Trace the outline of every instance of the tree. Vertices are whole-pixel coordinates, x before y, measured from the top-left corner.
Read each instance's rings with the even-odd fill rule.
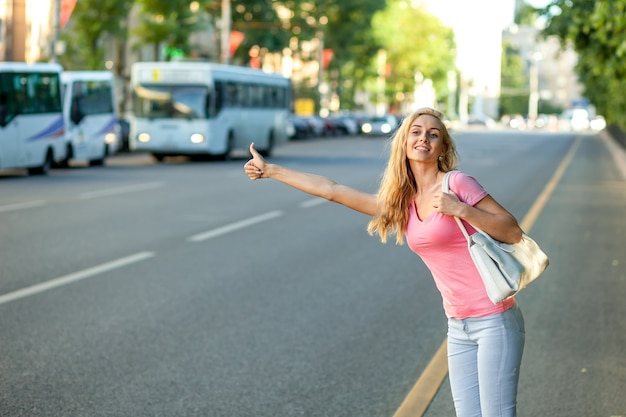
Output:
[[[619,93],[626,90],[626,67],[623,62],[626,57],[626,44],[623,37],[626,32],[626,0],[555,0],[540,12],[546,19],[547,27],[542,31],[543,36],[557,36],[563,45],[572,44],[579,57],[576,69],[580,81],[584,87],[586,97],[606,119],[608,123],[616,124],[626,131],[626,95]]]
[[[299,46],[294,53],[299,54],[300,58],[314,60],[319,58],[318,51],[313,51],[311,57],[300,49],[302,45],[322,37],[324,48],[332,51],[333,57],[325,72],[329,82],[335,87],[344,109],[349,109],[353,107],[354,92],[362,86],[367,78],[376,75],[370,71],[369,63],[379,47],[372,34],[371,23],[374,13],[385,6],[385,0],[355,0],[348,2],[297,0],[276,1],[266,0],[239,0],[233,3],[232,28],[245,34],[244,40],[235,53],[233,60],[244,65],[249,65],[251,51],[261,50],[267,53],[279,53],[293,45],[292,39],[296,39]],[[317,98],[317,84],[305,81],[296,85],[296,96],[301,97]],[[207,11],[215,15],[221,15],[221,2],[215,1],[207,5]]]
[[[386,8],[375,15],[373,21],[373,27],[375,38],[386,52],[386,59],[388,67],[386,71],[386,94],[389,101],[393,102],[398,93],[412,92],[416,82],[416,74],[420,73],[423,78],[432,80],[436,91],[440,94],[447,94],[448,72],[455,69],[456,47],[453,30],[445,25],[436,17],[427,13],[423,5],[414,6],[411,2],[403,0],[389,0]]]
[[[250,65],[250,53],[256,54],[260,52],[260,60],[272,53],[282,53],[285,48],[291,49],[294,44],[299,45],[292,53],[297,54],[300,59],[315,61],[319,59],[319,50],[303,51],[301,47],[323,38],[323,47],[332,51],[333,57],[324,73],[327,80],[336,89],[344,109],[352,108],[355,90],[361,87],[367,78],[376,75],[371,73],[369,63],[379,47],[372,34],[371,23],[373,14],[385,6],[385,0],[355,0],[348,2],[297,0],[274,1],[268,0],[232,0],[232,29],[243,32],[245,38],[233,57],[233,61],[242,65]],[[316,78],[295,83],[297,97],[318,98]],[[207,3],[206,10],[213,15],[221,16],[221,1]]]
[[[274,2],[270,0],[240,0],[233,2],[232,13],[232,29],[244,33],[244,39],[234,54],[233,59],[247,66],[251,60],[250,51],[257,47],[267,53],[274,53],[281,52],[289,43],[290,32],[289,28],[284,25],[277,13],[277,6],[281,2]],[[214,2],[212,9],[220,10],[220,8],[216,8]]]
[[[60,39],[68,45],[65,52],[59,60],[65,69],[90,70],[105,70],[105,55],[107,46],[106,39],[114,39],[118,45],[124,45],[127,38],[127,27],[126,22],[134,0],[81,0],[77,2],[67,27],[61,34]],[[117,67],[120,74],[122,70],[121,67]]]
[[[137,27],[131,32],[138,37],[141,44],[151,44],[153,48],[153,54],[155,58],[159,56],[159,48],[163,47],[170,51],[180,51],[184,54],[189,54],[191,50],[189,39],[191,34],[206,25],[198,11],[204,8],[208,0],[197,0],[193,3],[189,0],[134,0],[140,11],[140,21]],[[197,11],[191,5],[197,5]],[[167,58],[171,57],[170,53]]]
[[[501,93],[499,103],[499,114],[503,115],[522,114],[526,114],[528,110],[529,96],[529,80],[526,74],[527,72],[524,68],[524,62],[518,49],[507,43],[506,42],[503,46],[501,65]]]
[[[333,51],[333,57],[328,68],[328,72],[331,76],[330,83],[334,83],[341,102],[344,109],[353,109],[356,105],[354,98],[357,91],[364,89],[367,80],[376,77],[376,69],[371,63],[377,52],[382,46],[376,38],[372,29],[372,19],[376,12],[382,10],[385,6],[385,0],[354,0],[342,2],[325,1],[325,12],[328,17],[328,23],[325,28],[325,47]]]

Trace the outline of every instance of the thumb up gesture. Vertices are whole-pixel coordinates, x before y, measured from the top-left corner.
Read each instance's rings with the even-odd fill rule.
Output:
[[[251,180],[256,180],[264,177],[263,176],[266,164],[267,164],[265,160],[258,152],[255,148],[252,142],[249,149],[252,157],[244,166],[244,170],[245,172]]]

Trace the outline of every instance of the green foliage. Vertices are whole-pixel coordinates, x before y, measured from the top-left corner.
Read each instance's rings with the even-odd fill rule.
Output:
[[[276,7],[273,3],[278,4],[282,2],[274,2],[271,0],[241,0],[232,2],[232,29],[243,32],[246,36],[234,55],[235,60],[247,64],[250,58],[248,54],[251,48],[258,46],[265,49],[269,52],[280,52],[289,45],[289,39],[291,35],[291,25],[285,25],[279,18]]]
[[[352,109],[354,105],[353,101],[356,91],[364,88],[367,79],[376,76],[376,70],[369,64],[381,47],[371,30],[372,18],[376,12],[383,9],[385,5],[385,0],[353,0],[348,2],[343,2],[327,1],[325,8],[329,20],[325,30],[325,46],[333,51],[334,55],[329,67],[329,73],[339,75],[336,81],[340,99],[344,109]]]
[[[623,38],[626,33],[626,0],[555,0],[541,12],[547,18],[547,26],[543,32],[543,36],[557,36],[563,45],[570,43],[577,53],[579,58],[576,70],[585,89],[585,95],[596,107],[598,113],[604,115],[608,123],[616,124],[626,131],[626,95],[619,93],[626,90],[626,67],[624,63],[626,56],[626,43]]]
[[[539,14],[539,9],[533,7],[532,5],[524,4],[515,14],[514,18],[514,22],[519,25],[533,25],[536,21]]]
[[[241,31],[246,35],[230,61],[236,64],[250,65],[250,50],[258,50],[262,53],[280,53],[294,45],[294,39],[299,46],[323,36],[323,48],[332,50],[334,56],[324,72],[325,80],[339,94],[343,109],[354,108],[355,92],[363,89],[379,75],[375,57],[380,49],[388,50],[387,61],[392,70],[387,81],[387,95],[392,102],[396,92],[412,92],[416,71],[433,80],[438,91],[446,95],[448,70],[454,69],[455,47],[452,30],[443,26],[438,19],[426,13],[423,7],[411,7],[409,1],[389,0],[355,0],[340,2],[333,0],[231,0],[232,30]],[[67,69],[104,69],[105,48],[115,45],[115,71],[120,75],[127,73],[124,58],[125,45],[130,34],[134,40],[132,47],[153,46],[155,57],[165,50],[170,59],[174,54],[188,56],[194,52],[189,42],[190,34],[200,31],[208,31],[211,26],[218,36],[220,31],[217,24],[221,19],[221,0],[82,0],[78,0],[68,28],[61,34],[68,46],[66,54],[61,57],[61,62]],[[314,82],[305,80],[297,86],[296,96],[318,98],[317,87]],[[128,15],[134,6],[139,22],[128,32]],[[319,51],[313,51],[307,59],[318,60]],[[190,8],[191,3],[198,3],[198,10]],[[293,53],[306,54],[300,48]]]
[[[503,115],[524,114],[528,113],[529,93],[529,82],[525,66],[518,49],[509,44],[505,43],[503,47],[501,62],[501,93],[499,103],[499,114]]]
[[[374,35],[387,54],[387,62],[391,70],[386,82],[387,88],[387,95],[391,100],[397,92],[413,91],[415,84],[415,75],[419,72],[423,77],[433,80],[435,88],[439,93],[446,92],[447,88],[447,72],[454,69],[456,45],[452,28],[445,27],[438,18],[427,13],[423,5],[412,6],[410,2],[399,0],[391,0],[387,2],[387,8],[374,15],[373,24]]]
[[[185,53],[190,53],[189,38],[193,32],[203,28],[206,23],[200,17],[198,13],[190,8],[191,0],[134,0],[140,10],[140,21],[137,27],[133,29],[133,34],[140,39],[140,44],[153,44],[156,57],[159,45],[174,50],[181,50]],[[199,10],[207,4],[209,0],[198,0]]]
[[[104,58],[107,45],[105,41],[110,38],[123,40],[127,37],[126,22],[134,0],[80,0],[76,4],[67,27],[61,34],[60,39],[66,43],[66,52],[60,57],[59,61],[66,69],[87,70],[104,70]]]

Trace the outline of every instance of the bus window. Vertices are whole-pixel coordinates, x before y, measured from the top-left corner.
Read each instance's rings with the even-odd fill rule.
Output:
[[[256,85],[251,85],[250,91],[251,95],[251,106],[254,107],[262,107],[263,105],[263,91],[262,86]]]
[[[134,113],[142,117],[151,118],[206,118],[206,97],[208,93],[207,87],[201,86],[153,85],[144,84],[135,87]]]
[[[0,89],[0,126],[6,126],[7,123],[8,125],[9,113],[9,105],[8,94]]]
[[[13,75],[11,74],[0,74],[0,126],[6,126],[13,118],[17,113],[16,96],[13,87],[12,81]]]
[[[78,107],[76,111],[83,115],[109,114],[114,113],[112,98],[112,87],[110,82],[106,81],[76,81],[74,84],[74,98]]]
[[[207,89],[203,87],[177,87],[172,90],[172,104],[174,112],[173,117],[191,118],[205,118],[205,98]]]
[[[229,82],[225,85],[227,86],[226,93],[227,105],[230,107],[234,107],[239,106],[238,87],[236,83],[232,82]]]
[[[216,112],[216,96],[215,91],[209,91],[207,94],[205,102],[205,117],[208,119],[214,117],[214,116]]]
[[[250,88],[248,84],[243,83],[239,85],[239,95],[238,102],[240,106],[244,108],[251,107],[250,100]]]
[[[18,100],[18,106],[23,101],[23,114],[34,114],[53,113],[61,111],[60,100],[60,87],[57,79],[53,74],[32,73],[15,76],[14,86],[17,87],[16,92]]]
[[[225,98],[224,95],[225,87],[224,83],[220,82],[216,82],[215,85],[215,111],[214,115],[215,115],[219,114],[221,110],[224,105]]]

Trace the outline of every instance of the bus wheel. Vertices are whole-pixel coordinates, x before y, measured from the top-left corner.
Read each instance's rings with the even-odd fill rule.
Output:
[[[267,146],[264,150],[260,151],[260,154],[264,157],[270,157],[274,147],[274,141],[275,143],[273,131],[272,130],[269,134],[268,139]]]
[[[232,154],[233,148],[234,150],[235,141],[235,137],[233,132],[231,131],[228,136],[227,144],[225,152],[223,154],[219,155],[219,160],[226,161],[227,161],[231,160]]]
[[[53,163],[53,157],[52,152],[53,151],[49,150],[46,154],[45,158],[41,166],[29,168],[28,171],[30,175],[48,175]]]
[[[163,162],[164,158],[165,160],[166,155],[162,154],[154,153],[152,155],[155,160],[159,162]]]
[[[67,146],[65,158],[57,163],[56,166],[60,168],[69,168],[70,166],[70,161],[73,156],[73,150],[72,146],[68,144]]]

